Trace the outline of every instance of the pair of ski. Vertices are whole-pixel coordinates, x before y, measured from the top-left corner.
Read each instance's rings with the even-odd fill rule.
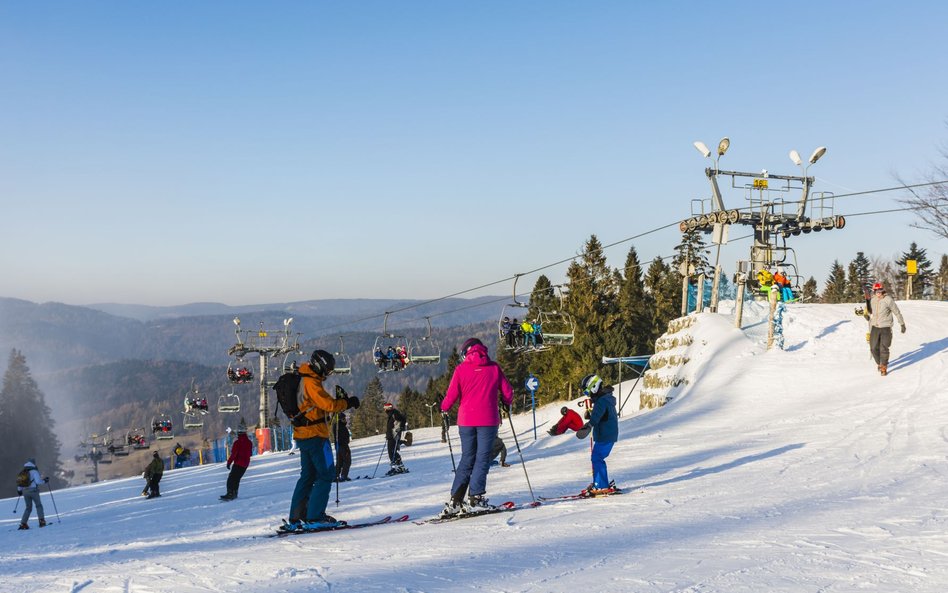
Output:
[[[576,494],[552,497],[538,497],[538,500],[545,502],[553,502],[573,500],[588,499],[601,498],[623,494],[623,490],[616,489],[610,492],[605,492],[596,494],[592,494],[585,491]]]
[[[522,504],[518,504],[512,501],[507,501],[496,506],[471,512],[463,512],[455,515],[445,516],[438,516],[420,521],[413,522],[419,525],[443,523],[482,516],[536,507],[540,505],[540,502],[535,502]]]
[[[337,531],[363,528],[393,523],[400,523],[408,521],[410,515],[403,515],[394,519],[392,516],[387,516],[377,520],[357,523],[351,523],[341,522],[335,525],[312,529],[285,529],[288,524],[284,519],[283,525],[270,537],[283,537],[297,535],[319,533],[330,531]]]

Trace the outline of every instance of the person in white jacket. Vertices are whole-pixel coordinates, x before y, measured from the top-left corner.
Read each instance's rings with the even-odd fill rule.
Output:
[[[888,372],[889,350],[892,340],[893,316],[897,319],[900,325],[901,334],[906,332],[906,326],[900,311],[894,300],[887,295],[882,284],[877,282],[873,286],[873,296],[869,302],[870,324],[870,349],[878,370],[882,376],[886,376]]]
[[[29,484],[26,486],[18,486],[18,491],[23,497],[25,502],[25,506],[19,527],[20,530],[24,530],[29,529],[27,522],[31,514],[34,502],[36,506],[39,523],[39,527],[45,527],[46,525],[44,510],[40,497],[39,487],[43,483],[48,483],[49,478],[42,478],[40,473],[37,468],[33,459],[29,459],[24,465],[24,469],[29,471]]]

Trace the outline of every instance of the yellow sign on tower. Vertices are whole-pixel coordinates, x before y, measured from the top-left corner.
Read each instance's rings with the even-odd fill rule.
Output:
[[[908,275],[917,275],[917,260],[906,260],[906,271]]]

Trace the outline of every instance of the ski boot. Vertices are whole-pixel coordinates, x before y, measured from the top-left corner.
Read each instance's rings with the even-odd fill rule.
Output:
[[[462,504],[452,499],[446,502],[443,510],[439,513],[438,518],[443,519],[453,517],[462,514],[465,510]]]
[[[22,523],[18,525],[18,530],[28,530],[29,528],[27,524],[23,523]]]
[[[887,365],[885,364],[881,364],[883,365],[880,365],[879,369],[882,376],[886,376],[887,374]]]
[[[309,520],[302,522],[302,531],[315,530],[319,530],[340,527],[346,525],[346,521],[340,521],[326,514],[324,514],[319,518],[310,522]]]
[[[481,495],[471,495],[468,500],[467,508],[467,512],[472,513],[484,512],[485,511],[493,510],[497,507],[489,504],[488,499]]]
[[[42,528],[46,526],[47,526],[47,522],[43,519],[40,519],[39,522],[39,527]]]
[[[295,521],[288,521],[284,519],[282,525],[277,529],[280,531],[289,533],[293,532],[302,531],[302,521],[297,520]]]
[[[236,498],[236,493],[230,491],[225,494],[226,495],[221,495],[220,498],[222,500],[232,500]]]

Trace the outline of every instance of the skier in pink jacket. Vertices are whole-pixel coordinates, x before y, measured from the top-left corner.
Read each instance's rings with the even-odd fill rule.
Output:
[[[460,348],[461,362],[455,370],[441,405],[442,413],[446,416],[456,401],[460,400],[458,412],[458,427],[462,445],[462,454],[456,470],[450,498],[441,514],[442,517],[486,510],[492,508],[484,496],[486,492],[486,480],[491,458],[492,447],[501,422],[498,395],[507,409],[512,403],[513,391],[500,366],[489,358],[487,349],[481,341],[470,337]],[[465,504],[464,497],[469,491],[469,498]]]

